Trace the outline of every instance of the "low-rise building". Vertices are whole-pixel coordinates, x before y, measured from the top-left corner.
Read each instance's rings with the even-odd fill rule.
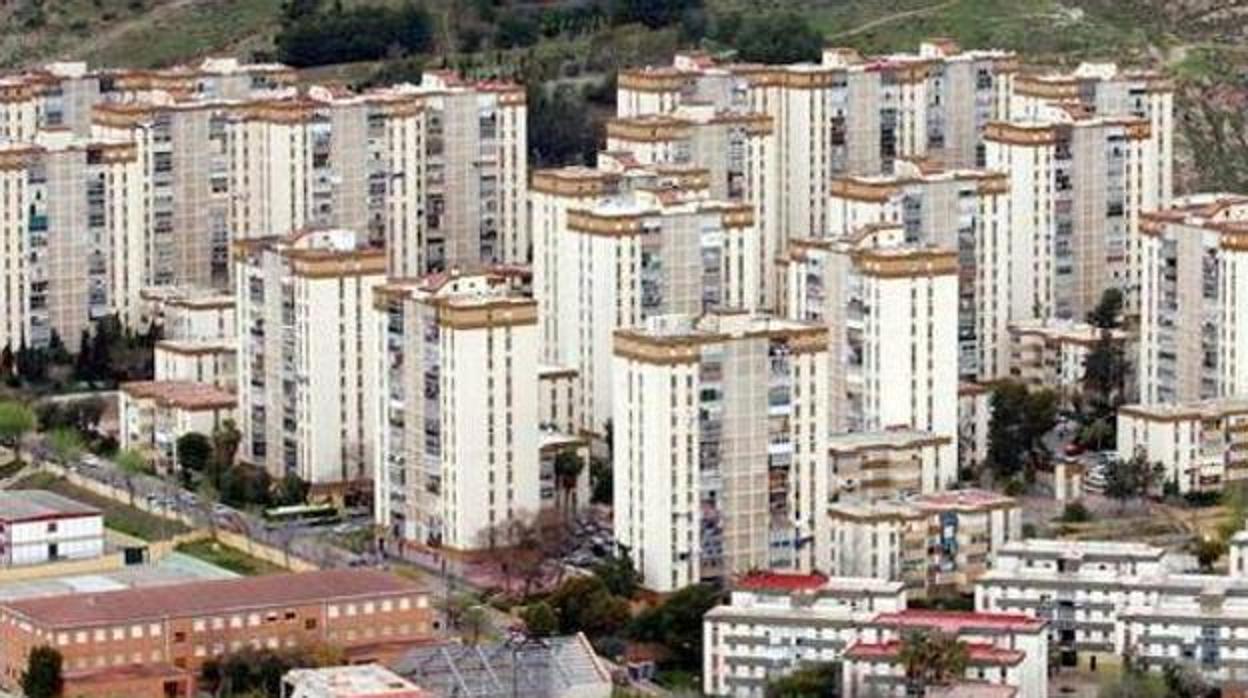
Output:
[[[37,490],[0,490],[0,566],[7,567],[40,564],[64,560],[87,559],[101,556],[104,551],[103,515],[100,510],[49,491]]]
[[[738,579],[728,603],[710,610],[704,618],[703,689],[707,695],[752,698],[765,696],[768,683],[807,664],[842,661],[845,695],[864,697],[905,687],[898,679],[905,672],[896,658],[902,639],[912,631],[923,630],[947,633],[967,643],[971,661],[966,679],[1013,687],[1021,697],[1045,698],[1047,686],[1047,646],[1044,635],[1045,622],[1017,614],[975,613],[908,610],[904,584],[867,577],[825,577],[819,574],[791,574],[755,572]]]
[[[942,488],[941,475],[951,467],[942,460],[951,456],[951,438],[906,428],[898,428],[883,431],[837,434],[830,437],[828,450],[829,498],[846,496],[868,501],[878,499],[932,492]]]
[[[1208,583],[1180,596],[1169,596],[1154,602],[1130,606],[1120,614],[1121,651],[1140,666],[1158,669],[1177,662],[1196,668],[1206,680],[1216,685],[1242,685],[1248,678],[1248,585],[1241,580],[1213,577]]]
[[[154,376],[156,381],[181,381],[211,384],[223,389],[234,390],[237,386],[237,344],[233,338],[220,340],[162,340],[157,342],[154,348]]]
[[[835,502],[828,505],[825,527],[819,538],[820,568],[837,575],[873,577],[903,582],[911,596],[922,596],[942,591],[965,590],[989,569],[990,555],[1021,535],[1021,511],[1015,499],[984,490],[956,490],[905,499],[870,502],[854,501]]]
[[[378,570],[340,569],[289,575],[274,575],[32,599],[0,603],[0,687],[15,689],[33,647],[52,645],[64,658],[65,694],[92,698],[121,695],[131,698],[182,698],[196,695],[196,678],[204,662],[248,649],[284,649],[322,645],[340,649],[352,663],[391,660],[406,648],[429,638],[433,616],[427,593],[409,581]]]
[[[1051,621],[1050,638],[1062,666],[1079,666],[1094,672],[1100,665],[1121,663],[1117,621],[1119,613],[1131,603],[1139,603],[1160,592],[1162,583],[1180,581],[1166,573],[1163,549],[1140,543],[1032,539],[1012,542],[997,551],[993,569],[979,578],[975,591],[977,609],[983,611],[1024,613]]]
[[[1048,698],[1048,647],[1045,621],[1018,614],[933,611],[908,609],[897,612],[880,614],[862,629],[859,640],[845,651],[842,672],[842,696],[849,698],[866,698],[875,696],[902,697],[910,695],[902,653],[905,638],[913,632],[931,632],[955,638],[966,644],[968,660],[964,679],[989,682],[1017,688],[1020,698]]]
[[[1101,341],[1108,341],[1121,350],[1126,340],[1126,332],[1116,329],[1106,330],[1081,322],[1051,320],[1010,324],[1010,375],[1031,388],[1051,388],[1066,396],[1081,390],[1085,374],[1087,357]]]
[[[366,664],[329,667],[317,669],[295,669],[287,673],[283,679],[283,696],[290,698],[432,698],[432,694],[422,690],[403,677],[378,664]]]
[[[1141,455],[1151,464],[1160,464],[1164,470],[1163,481],[1176,485],[1180,493],[1220,491],[1228,484],[1248,479],[1248,398],[1227,398],[1188,403],[1144,404],[1125,405],[1119,409],[1117,419],[1117,456],[1125,460]]]
[[[763,696],[769,679],[796,669],[802,662],[835,662],[857,636],[859,626],[879,613],[898,611],[906,608],[906,595],[902,583],[862,577],[828,577],[818,574],[751,573],[737,580],[728,603],[715,607],[704,616],[704,692],[716,696]]]
[[[120,444],[122,448],[133,448],[153,454],[163,466],[176,466],[176,441],[180,436],[193,432],[209,435],[226,420],[235,418],[238,400],[235,393],[212,384],[177,380],[165,381],[124,382],[119,388],[119,408]]]

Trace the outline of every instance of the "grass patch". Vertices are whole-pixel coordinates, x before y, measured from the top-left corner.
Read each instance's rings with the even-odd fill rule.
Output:
[[[284,568],[260,559],[210,539],[180,544],[175,548],[179,552],[188,555],[243,576],[254,576],[284,572]]]
[[[100,509],[104,514],[105,526],[126,535],[149,541],[163,540],[189,531],[188,527],[177,521],[167,520],[117,501],[101,496],[70,483],[65,479],[47,473],[39,472],[23,478],[15,484],[14,489],[42,489],[51,491]]]

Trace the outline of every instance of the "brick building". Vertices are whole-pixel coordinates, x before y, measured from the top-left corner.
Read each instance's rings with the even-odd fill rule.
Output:
[[[429,637],[433,617],[426,591],[401,578],[376,570],[329,570],[290,575],[278,575],[13,601],[0,604],[0,688],[14,689],[25,667],[29,650],[40,645],[51,645],[64,656],[65,696],[90,698],[121,695],[131,698],[175,698],[194,695],[197,675],[206,660],[247,649],[291,649],[303,646],[331,646],[343,651],[350,662],[388,661],[404,649]]]

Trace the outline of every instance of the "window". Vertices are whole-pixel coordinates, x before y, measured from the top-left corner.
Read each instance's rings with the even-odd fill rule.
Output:
[[[174,634],[174,643],[184,643],[186,640],[186,633],[183,631],[176,631]]]
[[[317,629],[318,624],[317,619],[313,618],[305,619],[304,626],[305,630],[309,631],[313,631]]]

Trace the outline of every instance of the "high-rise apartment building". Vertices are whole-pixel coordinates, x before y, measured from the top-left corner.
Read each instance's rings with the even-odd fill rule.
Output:
[[[641,327],[616,331],[614,349],[614,529],[617,543],[630,552],[647,587],[666,592],[705,579],[717,579],[754,569],[810,569],[814,563],[814,526],[823,509],[818,494],[826,491],[827,329],[821,326],[741,313],[710,314],[696,320],[682,316],[651,317]]]
[[[792,241],[787,262],[787,317],[817,323],[827,327],[831,365],[825,384],[829,392],[830,425],[833,432],[878,431],[894,427],[907,427],[949,438],[937,487],[944,489],[956,479],[957,399],[958,264],[956,252],[950,249],[904,245],[902,227],[883,225],[860,230],[857,239]]]
[[[760,238],[749,204],[707,198],[703,177],[698,173],[699,187],[691,187],[686,169],[672,177],[633,173],[646,181],[628,183],[619,195],[566,196],[542,192],[534,202],[544,213],[534,216],[541,239],[537,283],[548,295],[542,301],[546,361],[568,365],[578,371],[580,412],[586,430],[601,435],[612,416],[611,339],[614,330],[639,326],[649,317],[668,314],[696,314],[718,309],[750,309],[758,298]],[[559,182],[594,182],[586,191],[604,191],[611,179],[601,175],[567,173],[543,175],[534,180],[536,188],[554,190],[556,177]],[[562,221],[557,230],[550,227]]]
[[[77,139],[64,130],[42,132],[37,142],[0,144],[0,230],[6,261],[0,292],[4,297],[0,342],[12,347],[47,345],[54,332],[70,347],[95,319],[115,313],[127,318],[138,311],[140,281],[129,264],[132,252],[141,242],[143,213],[141,168],[133,145],[122,141]]]
[[[239,427],[242,434],[240,459],[262,467],[278,477],[291,473],[313,484],[345,483],[369,478],[374,464],[379,402],[380,369],[378,329],[373,312],[373,289],[385,281],[385,252],[360,234],[345,230],[308,230],[284,237],[259,238],[235,242],[235,295],[237,306]]]
[[[907,244],[923,244],[958,250],[958,367],[961,378],[973,380],[996,378],[1008,371],[1008,315],[1000,304],[1009,285],[1008,266],[1000,248],[1008,242],[1009,202],[1008,178],[1006,174],[972,169],[944,169],[926,161],[897,159],[892,175],[844,176],[832,181],[829,208],[830,226],[822,237],[829,239],[853,236],[862,226],[888,224],[902,227]]]
[[[1190,492],[1217,492],[1248,477],[1248,402],[1241,397],[1210,400],[1192,403],[1139,404],[1122,406],[1117,413],[1117,456],[1124,461],[1139,456],[1151,464],[1160,464],[1162,471],[1159,481],[1171,484],[1182,494]]]
[[[504,524],[536,513],[541,506],[539,483],[539,428],[537,304],[517,283],[515,275],[505,271],[456,275],[437,274],[418,281],[391,281],[373,291],[381,367],[377,442],[380,446],[374,480],[377,521],[401,538],[458,549],[485,548]]]
[[[1042,110],[1044,105],[1063,103],[1077,103],[1096,115],[1111,118],[1132,117],[1146,119],[1149,124],[1149,133],[1141,166],[1144,171],[1142,178],[1146,183],[1141,189],[1147,194],[1156,194],[1156,201],[1145,200],[1141,205],[1144,211],[1167,206],[1173,195],[1173,148],[1174,126],[1173,117],[1175,90],[1173,83],[1160,72],[1144,70],[1126,70],[1112,63],[1083,63],[1073,71],[1066,73],[1057,72],[1020,74],[1013,80],[1010,113],[1012,118],[1026,119]]]
[[[1063,103],[1059,105],[1042,105],[1024,118],[990,124],[985,131],[988,168],[1008,173],[1011,206],[1006,245],[997,247],[1002,260],[1009,260],[1009,281],[998,306],[1008,311],[1008,320],[1018,322],[1049,318],[1082,319],[1097,305],[1105,289],[1121,289],[1132,306],[1137,296],[1136,269],[1133,252],[1138,243],[1140,212],[1154,207],[1159,200],[1156,180],[1145,177],[1144,163],[1149,153],[1150,124],[1147,119],[1133,116],[1109,117],[1097,115],[1082,105]]]
[[[643,166],[686,165],[706,170],[709,193],[713,199],[750,203],[760,237],[757,258],[745,262],[759,270],[758,297],[747,302],[750,307],[775,307],[774,261],[784,248],[786,235],[780,225],[779,200],[778,152],[772,118],[766,114],[718,110],[712,104],[682,104],[670,113],[618,118],[607,123],[607,152],[629,155]]]
[[[718,64],[703,54],[679,54],[672,66],[623,71],[619,77],[617,112],[622,117],[669,113],[688,103],[709,103],[719,110],[762,113],[773,117],[779,158],[780,230],[792,237],[818,236],[828,227],[827,204],[829,183],[839,174],[872,174],[891,171],[894,158],[901,156],[929,156],[952,166],[973,167],[985,163],[980,134],[990,120],[1009,118],[1011,87],[1018,63],[1013,54],[997,51],[961,51],[952,41],[940,40],[922,43],[918,53],[863,57],[847,49],[825,49],[821,63],[780,66]]]
[[[1142,255],[1138,379],[1141,403],[1187,402],[1248,394],[1248,363],[1242,360],[1248,347],[1248,285],[1248,197],[1222,194],[1203,194],[1178,199],[1172,209],[1147,213],[1141,225]]]

